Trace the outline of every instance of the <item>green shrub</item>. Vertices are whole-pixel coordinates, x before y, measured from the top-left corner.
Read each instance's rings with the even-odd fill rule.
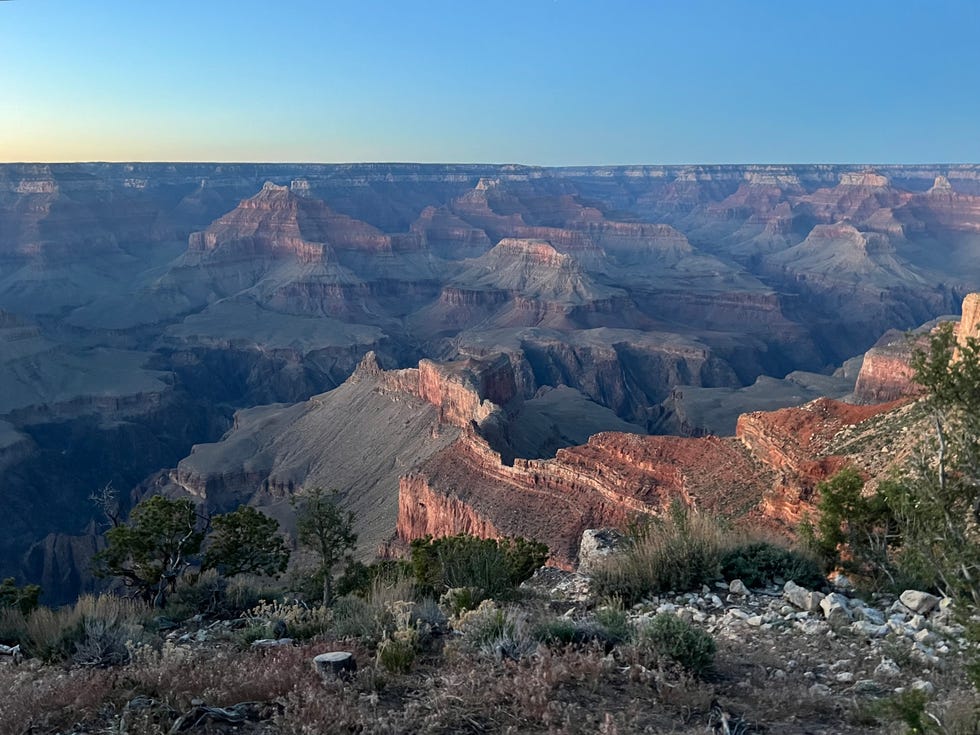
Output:
[[[398,674],[407,674],[411,669],[416,657],[416,648],[411,642],[394,638],[384,638],[378,646],[377,653],[377,663],[389,673]]]
[[[419,588],[425,594],[439,595],[449,588],[473,587],[482,590],[485,596],[494,597],[512,593],[520,583],[529,578],[546,560],[549,552],[544,544],[520,538],[494,540],[461,534],[437,539],[427,536],[411,543],[411,568]]]
[[[335,586],[335,593],[339,596],[354,594],[365,597],[371,593],[372,587],[378,579],[384,580],[384,584],[388,584],[392,581],[412,577],[412,570],[409,563],[401,560],[384,560],[367,565],[355,560],[349,560],[342,574],[337,580]]]
[[[537,644],[526,613],[522,609],[511,607],[498,607],[493,600],[486,600],[475,610],[466,612],[454,623],[454,628],[461,633],[464,644],[480,653],[498,658],[508,658],[519,660],[535,649]]]
[[[7,608],[15,609],[26,615],[38,608],[41,591],[41,587],[31,583],[18,588],[13,577],[9,577],[0,582],[0,609]]]
[[[449,588],[439,599],[439,604],[446,608],[451,616],[456,617],[460,616],[463,612],[476,609],[479,605],[486,597],[482,589],[474,587],[461,587],[457,588]]]
[[[532,634],[534,639],[551,646],[557,645],[562,646],[583,644],[592,639],[592,632],[580,623],[564,617],[554,617],[539,622],[533,627]]]
[[[872,589],[897,586],[898,569],[894,561],[894,550],[901,542],[896,519],[882,486],[870,494],[864,493],[864,480],[855,468],[847,467],[828,480],[818,485],[819,500],[817,506],[819,517],[815,525],[805,521],[800,534],[829,566],[841,568]]]
[[[670,658],[695,675],[702,676],[712,668],[716,646],[712,637],[704,631],[674,615],[668,614],[655,615],[650,623],[639,631],[638,638],[641,645],[649,646],[654,653]]]
[[[758,587],[773,583],[777,577],[787,582],[791,580],[804,587],[813,588],[822,586],[827,582],[821,565],[810,556],[766,542],[761,541],[735,547],[724,554],[721,559],[721,572],[725,580],[741,579],[747,586]]]
[[[617,600],[598,608],[595,612],[594,617],[597,628],[597,638],[601,638],[606,644],[614,645],[626,641],[630,636],[630,628],[627,613],[620,601]]]
[[[592,619],[582,620],[574,620],[564,617],[553,617],[538,621],[532,628],[531,635],[535,640],[552,647],[581,646],[598,643],[608,652],[631,636],[627,615],[621,605],[607,605],[598,609]]]
[[[703,584],[712,582],[721,576],[721,559],[734,542],[718,519],[699,513],[679,504],[674,504],[667,515],[651,519],[648,523],[634,528],[630,545],[623,551],[609,557],[593,574],[594,586],[599,594],[619,598],[631,604],[649,595],[668,591],[681,592],[697,589]]]
[[[263,601],[243,615],[248,621],[251,629],[247,637],[254,635],[258,638],[272,638],[287,637],[303,641],[331,631],[334,624],[334,611],[319,605],[311,606],[302,603],[281,601]]]

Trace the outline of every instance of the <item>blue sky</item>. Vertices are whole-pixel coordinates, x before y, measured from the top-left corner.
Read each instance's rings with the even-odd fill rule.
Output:
[[[114,160],[511,162],[548,165],[705,162],[980,162],[980,2],[890,0],[798,2],[757,0],[646,2],[547,0],[336,2],[324,0],[9,0],[0,2],[0,161]]]

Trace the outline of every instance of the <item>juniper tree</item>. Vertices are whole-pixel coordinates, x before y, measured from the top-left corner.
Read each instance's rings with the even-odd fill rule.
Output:
[[[332,602],[334,569],[340,562],[349,557],[349,552],[355,547],[357,536],[353,529],[355,517],[354,512],[342,510],[339,504],[340,496],[337,490],[326,491],[321,488],[315,488],[302,494],[297,500],[298,511],[297,520],[297,529],[299,542],[314,552],[318,558],[318,573],[322,578],[322,601],[325,607]]]

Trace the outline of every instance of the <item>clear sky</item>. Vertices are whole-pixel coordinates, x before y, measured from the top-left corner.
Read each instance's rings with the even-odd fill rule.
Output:
[[[980,7],[979,0],[716,0],[387,0],[0,0],[0,161],[153,160],[510,162],[547,165],[705,162],[980,162]]]

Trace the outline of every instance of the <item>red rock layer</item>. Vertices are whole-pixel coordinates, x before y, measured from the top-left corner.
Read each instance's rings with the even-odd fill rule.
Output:
[[[744,415],[739,421],[737,438],[687,438],[604,433],[593,436],[587,444],[559,450],[553,460],[517,460],[507,466],[482,438],[471,433],[435,455],[400,480],[397,534],[403,543],[420,536],[471,533],[489,536],[519,535],[545,541],[551,550],[553,563],[565,567],[574,566],[580,535],[585,528],[621,524],[636,513],[662,513],[674,500],[731,517],[778,524],[797,523],[804,511],[812,511],[814,485],[838,471],[849,459],[825,454],[832,439],[844,428],[867,420],[898,405],[856,406],[822,398],[804,407]]]

